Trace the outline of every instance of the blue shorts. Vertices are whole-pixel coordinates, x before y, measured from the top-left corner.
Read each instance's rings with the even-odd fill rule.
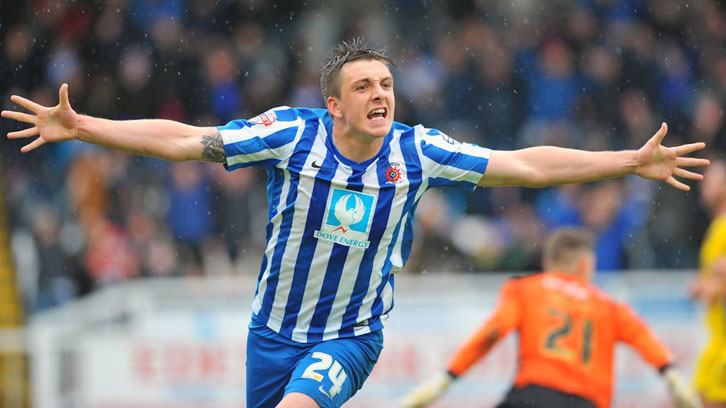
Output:
[[[318,405],[324,408],[339,407],[354,395],[368,377],[383,347],[383,336],[381,330],[356,337],[336,339],[310,344],[297,343],[283,337],[265,326],[250,328],[247,339],[246,388],[247,408],[275,407],[286,394],[293,392],[303,393],[316,401]]]

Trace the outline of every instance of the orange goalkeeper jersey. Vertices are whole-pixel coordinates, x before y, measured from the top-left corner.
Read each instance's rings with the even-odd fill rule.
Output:
[[[665,346],[633,311],[627,305],[616,302],[589,282],[568,274],[549,272],[509,280],[503,286],[498,304],[492,316],[478,328],[456,352],[449,362],[448,369],[453,375],[460,376],[489,351],[494,344],[513,330],[519,330],[519,365],[514,384],[517,388],[533,384],[580,396],[592,401],[599,407],[609,407],[613,383],[613,356],[616,343],[622,341],[634,347],[649,364],[658,369],[668,365],[671,358]]]

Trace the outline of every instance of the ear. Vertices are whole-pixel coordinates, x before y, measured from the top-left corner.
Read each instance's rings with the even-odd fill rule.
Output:
[[[327,107],[328,110],[330,115],[337,118],[342,118],[342,111],[341,111],[338,99],[332,96],[329,96],[326,101]]]
[[[576,271],[578,275],[584,278],[589,280],[593,276],[595,268],[596,260],[594,253],[590,253],[586,254],[582,254],[577,260],[576,267]]]
[[[576,271],[579,276],[586,276],[588,269],[588,264],[589,260],[586,255],[582,255],[577,258],[577,260],[575,266]]]

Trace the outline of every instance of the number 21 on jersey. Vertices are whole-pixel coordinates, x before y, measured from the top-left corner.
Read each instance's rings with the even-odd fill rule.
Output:
[[[555,309],[547,309],[549,315],[558,317],[562,320],[545,334],[544,347],[547,354],[559,356],[568,361],[579,360],[583,365],[587,366],[591,359],[592,350],[593,332],[594,327],[591,320],[585,319],[580,329],[573,327],[573,319],[569,314],[563,311]],[[576,341],[578,336],[581,340],[581,342]]]

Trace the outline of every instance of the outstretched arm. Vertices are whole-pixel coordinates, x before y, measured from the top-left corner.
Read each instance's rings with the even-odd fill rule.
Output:
[[[551,185],[579,183],[634,174],[644,178],[663,181],[680,190],[689,191],[690,187],[674,177],[701,181],[703,175],[682,168],[694,166],[708,166],[709,160],[682,156],[704,148],[705,143],[694,143],[667,148],[660,144],[667,132],[667,126],[664,122],[653,137],[639,150],[594,152],[548,146],[543,146],[511,151],[492,151],[486,172],[478,184],[482,186],[511,186],[542,187]]]
[[[7,134],[10,139],[38,137],[20,150],[25,154],[48,142],[59,142],[75,139],[124,151],[135,154],[156,157],[173,161],[196,160],[215,162],[225,162],[224,148],[221,135],[215,127],[197,127],[173,121],[157,119],[117,121],[77,114],[70,105],[68,95],[68,84],[63,84],[59,91],[59,104],[53,107],[45,107],[25,98],[15,95],[11,96],[12,101],[28,110],[33,114],[15,111],[2,111],[2,117],[8,118],[31,124],[34,127]]]
[[[515,287],[516,283],[510,280],[502,287],[499,302],[491,316],[475,330],[455,352],[448,362],[446,370],[436,374],[405,395],[399,403],[399,408],[422,408],[428,406],[442,396],[455,379],[466,372],[478,361],[487,354],[496,343],[519,325],[520,317],[520,306]]]
[[[698,408],[700,405],[694,389],[689,386],[678,369],[671,365],[672,359],[670,352],[650,328],[626,304],[617,304],[615,311],[617,338],[633,347],[642,357],[645,361],[658,370],[665,380],[672,398],[675,408]]]
[[[447,369],[437,373],[406,394],[399,403],[399,408],[425,408],[441,397],[455,380],[461,375],[468,371],[470,367],[490,351],[493,346],[509,331],[508,327],[503,330],[497,327],[501,324],[497,321],[502,319],[498,312],[478,328],[456,351],[449,361]],[[511,324],[504,324],[511,327]]]

